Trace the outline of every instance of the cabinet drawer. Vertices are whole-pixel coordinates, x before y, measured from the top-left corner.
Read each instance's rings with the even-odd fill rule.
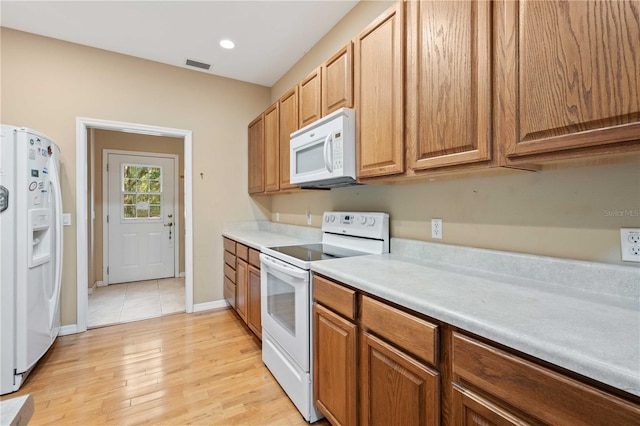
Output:
[[[248,261],[248,252],[249,248],[246,246],[239,243],[236,246],[236,253],[237,257],[243,260]]]
[[[225,251],[224,254],[224,263],[228,265],[235,269],[236,256],[229,252]]]
[[[249,263],[259,269],[260,267],[260,253],[259,251],[252,248],[250,248],[249,251]]]
[[[362,326],[431,364],[435,364],[437,359],[438,331],[438,326],[366,296],[362,296],[361,319]]]
[[[231,253],[231,254],[235,254],[236,252],[236,242],[232,240],[225,237],[223,237],[223,242],[224,250]]]
[[[636,424],[640,416],[640,407],[590,386],[514,355],[458,333],[453,334],[453,367],[454,379],[461,378],[465,381],[489,393],[510,405],[549,424],[570,424],[611,425]]]
[[[224,280],[224,297],[227,302],[231,305],[231,307],[235,309],[235,302],[236,286],[229,278],[225,277]]]
[[[330,281],[320,276],[314,275],[313,280],[313,296],[315,300],[337,312],[351,319],[355,319],[356,309],[356,292],[352,290]]]
[[[236,282],[236,270],[227,264],[225,264],[224,267],[224,273],[225,277],[226,277],[234,283]]]

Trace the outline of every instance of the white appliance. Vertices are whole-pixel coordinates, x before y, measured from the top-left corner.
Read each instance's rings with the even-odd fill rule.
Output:
[[[318,261],[353,256],[389,253],[389,215],[384,213],[324,212],[322,243],[262,248],[261,258],[261,280],[262,358],[264,362],[306,420],[312,423],[323,417],[314,404],[313,391],[312,326],[311,322],[312,292],[311,264]]]
[[[28,374],[53,343],[60,328],[60,299],[62,252],[62,205],[59,175],[59,149],[47,136],[29,129],[2,125],[0,141],[0,355],[0,394],[6,394],[18,390]]]
[[[291,134],[290,149],[290,182],[305,188],[329,188],[356,185],[356,177],[355,110],[347,108],[342,108],[303,128]]]

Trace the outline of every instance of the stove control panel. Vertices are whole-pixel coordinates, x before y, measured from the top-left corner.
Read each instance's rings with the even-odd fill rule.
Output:
[[[385,213],[373,212],[325,212],[323,218],[322,231],[337,234],[370,238],[381,239],[388,238],[389,232],[389,215]]]

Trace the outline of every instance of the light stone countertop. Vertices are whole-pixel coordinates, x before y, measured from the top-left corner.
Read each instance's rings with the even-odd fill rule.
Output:
[[[312,262],[312,271],[420,313],[635,395],[640,396],[640,268],[578,261],[391,238],[391,253]],[[299,244],[321,241],[320,229],[267,222],[233,222],[224,224],[223,235],[258,250],[265,246]]]
[[[498,274],[393,254],[385,254],[328,260],[312,263],[312,270],[358,289],[517,350],[633,394],[640,396],[640,303],[637,297],[625,297],[585,291],[574,288]]]
[[[319,242],[322,238],[322,234],[321,230],[317,228],[305,227],[267,222],[230,222],[224,224],[222,235],[255,249],[259,250],[263,247],[304,244],[307,243]]]

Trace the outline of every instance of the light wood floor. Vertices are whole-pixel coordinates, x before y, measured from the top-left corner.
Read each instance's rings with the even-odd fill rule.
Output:
[[[110,424],[196,424],[305,425],[305,421],[261,361],[261,349],[259,343],[230,309],[215,312],[174,315],[90,330],[85,333],[60,337],[32,373],[19,392],[3,396],[2,399],[30,393],[35,399],[35,412],[30,424],[80,424],[87,425]],[[315,424],[329,425],[324,420]]]

